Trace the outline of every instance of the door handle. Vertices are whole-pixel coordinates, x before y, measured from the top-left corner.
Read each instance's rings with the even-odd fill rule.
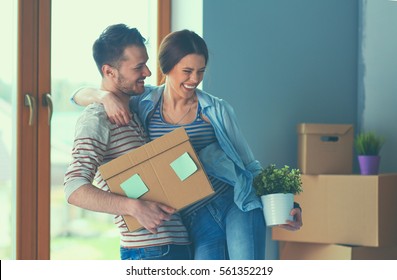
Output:
[[[29,107],[29,126],[32,126],[34,122],[34,120],[36,113],[36,98],[29,94],[26,94],[24,100],[24,105],[27,107]]]
[[[52,116],[53,112],[53,105],[52,98],[50,93],[43,94],[42,105],[47,107],[48,109],[48,125],[52,124],[51,123]]]

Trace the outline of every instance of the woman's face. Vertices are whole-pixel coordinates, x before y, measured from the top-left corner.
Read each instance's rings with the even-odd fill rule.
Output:
[[[167,75],[167,85],[169,85],[172,92],[183,97],[190,97],[194,94],[196,87],[200,84],[203,79],[204,74],[206,65],[204,56],[196,54],[189,54],[182,58],[173,68]]]

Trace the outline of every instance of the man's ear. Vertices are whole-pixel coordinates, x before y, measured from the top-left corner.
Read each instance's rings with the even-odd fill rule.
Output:
[[[102,67],[102,72],[104,77],[111,78],[113,78],[115,74],[114,72],[114,68],[111,66],[107,64],[104,64]]]

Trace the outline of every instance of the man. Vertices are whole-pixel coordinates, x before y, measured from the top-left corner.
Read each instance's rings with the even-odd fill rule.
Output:
[[[120,229],[122,259],[186,259],[190,258],[188,235],[179,215],[175,213],[175,209],[160,203],[129,198],[111,193],[106,183],[97,170],[100,165],[146,143],[148,139],[137,116],[133,113],[128,126],[119,126],[110,122],[102,104],[94,103],[85,109],[76,124],[75,139],[72,154],[73,159],[66,173],[64,182],[66,199],[69,203],[88,210],[107,213],[115,215],[115,223]],[[147,66],[148,57],[145,45],[145,40],[137,29],[128,27],[122,23],[108,27],[93,44],[93,56],[102,77],[101,89],[112,93],[128,104],[130,96],[141,94],[145,91],[144,79],[152,74]],[[123,219],[122,215],[129,215],[135,217],[145,229],[134,232],[129,232]],[[94,179],[97,186],[92,185]]]

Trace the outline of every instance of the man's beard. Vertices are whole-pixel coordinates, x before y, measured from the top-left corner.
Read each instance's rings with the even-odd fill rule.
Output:
[[[141,94],[144,92],[144,88],[141,92],[137,92],[133,90],[131,84],[127,86],[123,86],[125,85],[124,81],[126,81],[121,77],[119,77],[118,81],[118,85],[120,85],[119,89],[120,89],[121,92],[129,96],[136,96]]]

